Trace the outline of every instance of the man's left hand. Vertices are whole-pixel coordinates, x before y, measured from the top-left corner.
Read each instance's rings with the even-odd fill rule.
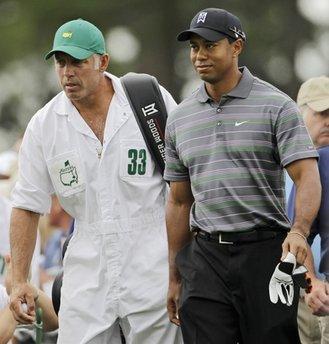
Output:
[[[304,239],[302,235],[300,235],[293,231],[292,231],[288,233],[288,234],[282,245],[282,253],[281,260],[283,260],[287,256],[288,252],[292,253],[296,258],[297,264],[302,265],[303,265],[307,256],[307,243],[305,239]]]
[[[312,313],[315,315],[320,316],[325,316],[329,315],[329,283],[324,282],[318,279],[314,279],[316,280],[312,280],[312,289],[310,293],[305,295],[305,301],[308,306],[312,309]]]

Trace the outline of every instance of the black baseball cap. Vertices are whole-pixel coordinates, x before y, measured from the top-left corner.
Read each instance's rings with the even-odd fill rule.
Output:
[[[246,36],[242,29],[241,23],[238,17],[227,11],[222,9],[216,8],[208,8],[198,12],[192,20],[190,24],[190,28],[178,34],[177,39],[179,41],[185,41],[189,40],[192,34],[196,34],[200,36],[209,41],[215,42],[228,37],[235,39],[242,38],[245,42]]]

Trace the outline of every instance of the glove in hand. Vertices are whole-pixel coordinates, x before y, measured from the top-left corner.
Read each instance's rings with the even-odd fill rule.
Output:
[[[271,302],[275,304],[280,300],[284,305],[291,306],[293,301],[294,295],[294,285],[292,276],[295,274],[297,275],[304,274],[308,270],[303,266],[301,266],[296,269],[296,257],[291,253],[289,251],[285,259],[277,265],[272,276],[270,280],[269,287],[269,294]]]

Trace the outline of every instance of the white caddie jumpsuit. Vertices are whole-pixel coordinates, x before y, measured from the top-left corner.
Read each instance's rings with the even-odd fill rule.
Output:
[[[115,92],[109,108],[105,129],[103,146],[64,93],[60,93],[35,114],[29,124],[24,137],[20,153],[20,177],[13,193],[13,206],[41,213],[50,212],[50,194],[56,192],[64,209],[75,218],[75,229],[64,259],[64,274],[59,321],[59,344],[106,343],[120,343],[118,332],[118,318],[128,343],[141,344],[162,344],[181,343],[179,328],[169,322],[166,312],[166,297],[168,282],[167,243],[164,216],[167,188],[151,157],[118,78],[106,73],[112,81]],[[176,105],[170,94],[161,86],[161,91],[169,113]]]

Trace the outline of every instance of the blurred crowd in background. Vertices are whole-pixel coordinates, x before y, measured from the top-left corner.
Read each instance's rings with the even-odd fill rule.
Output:
[[[10,148],[24,131],[27,123],[37,109],[47,102],[60,90],[54,71],[52,61],[44,62],[44,55],[51,47],[54,33],[60,24],[79,17],[96,24],[104,34],[110,58],[109,72],[119,76],[131,71],[148,73],[157,77],[160,83],[167,88],[178,102],[189,94],[197,87],[198,79],[189,61],[187,45],[176,41],[176,34],[185,29],[193,15],[202,8],[213,7],[225,8],[239,17],[247,35],[247,46],[240,58],[240,65],[246,65],[253,74],[275,85],[295,100],[300,83],[312,77],[329,74],[329,0],[275,0],[194,0],[157,0],[152,2],[145,0],[92,0],[72,0],[67,2],[32,0],[0,0],[0,28],[1,32],[0,47],[1,54],[0,65],[0,152]]]
[[[36,248],[31,266],[31,283],[41,289],[51,298],[52,294],[52,287],[55,277],[62,272],[62,247],[73,226],[73,219],[61,207],[56,196],[52,196],[52,205],[50,213],[43,216],[40,221]],[[18,140],[13,147],[0,153],[0,285],[4,285],[7,272],[5,259],[10,255],[9,234],[9,225],[11,209],[10,200],[10,194],[16,181],[18,169],[18,152],[21,140]],[[32,328],[19,327],[15,332],[15,343],[34,343],[35,337],[35,330]],[[56,331],[45,336],[44,343],[56,343],[57,335]]]

